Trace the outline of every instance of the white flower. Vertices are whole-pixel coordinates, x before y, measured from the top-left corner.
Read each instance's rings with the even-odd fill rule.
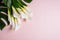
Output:
[[[21,20],[18,15],[17,11],[15,11],[15,10],[12,6],[13,14],[12,16],[9,10],[8,11],[8,16],[10,24],[11,26],[12,24],[12,30],[16,30],[15,31],[19,29],[21,24]]]
[[[23,7],[19,8],[14,8],[16,7],[12,6],[12,11],[13,15],[12,16],[9,10],[8,11],[8,15],[9,21],[11,26],[12,24],[12,30],[16,30],[15,31],[19,29],[21,25],[21,19],[25,21],[28,20],[30,20],[32,16],[30,12],[26,6],[25,5],[23,9]]]
[[[18,11],[21,15],[22,19],[30,20],[32,18],[32,14],[29,10],[27,6],[26,8],[25,5],[23,9],[22,6],[20,10],[20,8],[17,8]]]
[[[18,18],[13,18],[12,16],[12,30],[15,30],[16,31],[20,28],[21,24],[21,20]]]
[[[14,17],[18,18],[20,15],[16,10],[14,7],[15,6],[12,6],[13,14]]]

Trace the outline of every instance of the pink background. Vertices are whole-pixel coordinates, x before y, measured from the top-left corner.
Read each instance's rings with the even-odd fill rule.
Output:
[[[9,26],[5,27],[1,32],[0,30],[0,40],[60,40],[60,0],[33,0],[32,3],[29,4],[30,7],[32,12],[33,12],[33,16],[31,21],[29,22],[24,23],[22,24],[20,29],[19,30],[15,32],[10,30],[10,27]]]

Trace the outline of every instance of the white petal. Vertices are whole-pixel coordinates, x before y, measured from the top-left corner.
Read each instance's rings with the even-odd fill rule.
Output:
[[[14,23],[16,23],[15,30],[16,31],[20,28],[21,24],[21,20],[20,19],[16,19],[18,20]]]
[[[28,3],[23,0],[21,1],[28,5]]]
[[[12,5],[13,12],[13,16],[17,18],[20,16],[19,14],[13,6]]]
[[[12,19],[12,23],[11,21],[12,25],[11,23],[12,27],[12,30],[14,30],[15,26],[15,21],[13,16]]]
[[[6,24],[4,25],[8,25],[6,20],[2,18],[0,19]]]
[[[24,8],[22,8],[24,12],[30,20],[32,18],[32,14],[29,9],[28,7],[24,6]]]
[[[22,18],[29,18],[26,16],[28,15],[24,13],[26,12],[24,12],[19,8],[17,8],[18,12],[20,13]]]

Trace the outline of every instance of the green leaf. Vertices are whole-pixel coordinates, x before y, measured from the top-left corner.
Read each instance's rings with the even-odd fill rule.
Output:
[[[20,2],[22,1],[17,0],[13,0],[13,6],[16,8],[14,9],[19,8],[20,8],[24,6],[26,6]]]
[[[6,4],[4,5],[8,5],[6,6],[10,8],[12,3],[12,0],[4,0],[2,1]]]
[[[32,0],[23,0],[28,3],[32,2]]]
[[[6,13],[7,15],[7,8],[0,8],[0,12],[2,12],[2,11]]]
[[[0,31],[1,30],[6,26],[5,22],[2,20],[1,19],[2,17],[7,23],[8,24],[9,24],[8,17],[8,16],[2,13],[1,12],[5,12],[6,13],[7,12],[7,8],[0,8]]]
[[[10,0],[7,1],[7,5],[10,9],[12,2],[11,0]]]
[[[3,20],[1,20],[2,17],[7,23],[8,24],[9,24],[8,17],[7,15],[0,13],[0,27],[1,30],[6,26]]]
[[[3,2],[6,6],[7,5],[7,1],[9,0],[3,0]]]
[[[0,19],[0,30],[1,30],[5,27],[5,23]]]
[[[19,8],[18,3],[17,5],[17,0],[13,0],[13,6],[17,8]]]
[[[7,6],[3,3],[0,3],[0,6],[6,7]]]

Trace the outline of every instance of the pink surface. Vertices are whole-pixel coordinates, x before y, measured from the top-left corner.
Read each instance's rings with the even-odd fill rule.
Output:
[[[17,31],[16,32],[12,31],[8,28],[11,28],[8,26],[3,29],[3,31],[0,31],[0,40],[60,40],[60,0],[32,0],[34,1],[30,4],[29,5],[31,9],[31,10],[33,13],[33,17],[31,21],[32,22],[27,22],[22,24],[20,29]]]

